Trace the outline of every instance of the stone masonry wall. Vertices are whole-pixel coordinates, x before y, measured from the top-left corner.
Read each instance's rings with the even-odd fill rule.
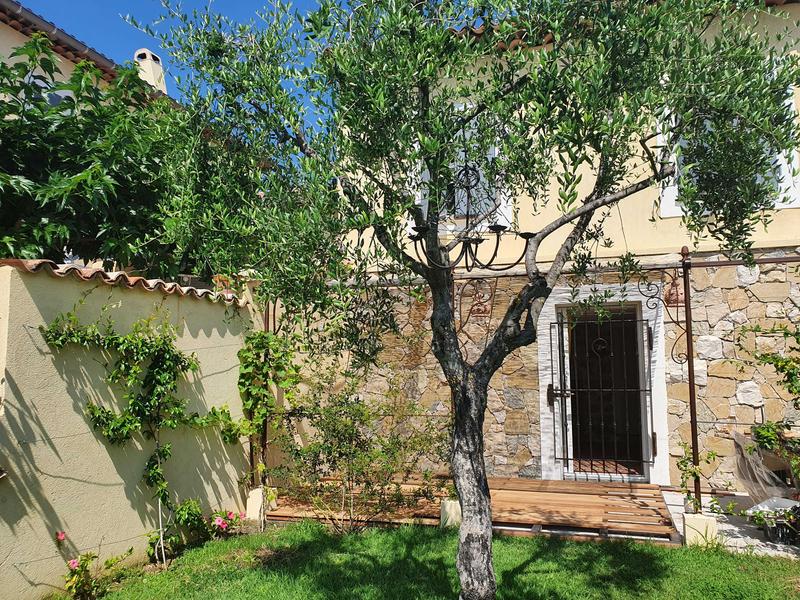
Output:
[[[778,382],[773,367],[753,367],[744,363],[751,351],[785,351],[786,343],[782,337],[750,334],[742,338],[743,349],[737,349],[736,339],[742,327],[759,326],[763,329],[800,323],[800,276],[796,265],[778,263],[752,267],[693,268],[691,272],[693,321],[700,449],[704,452],[712,450],[720,457],[715,461],[702,466],[706,484],[716,488],[745,489],[736,479],[736,457],[732,435],[735,430],[746,434],[752,424],[765,420],[796,419],[800,417],[792,406],[791,397]],[[675,325],[667,324],[666,366],[672,483],[677,484],[681,479],[675,463],[684,452],[679,443],[691,441],[688,404],[689,392],[687,366],[672,359],[686,350],[686,342]],[[781,250],[764,255],[778,259],[796,250]],[[699,260],[725,259],[720,256],[710,256]]]
[[[532,345],[513,352],[491,380],[488,395],[488,410],[484,426],[486,467],[490,476],[513,476],[538,478],[541,474],[537,356],[537,345]],[[394,381],[403,387],[405,393],[418,399],[427,414],[446,423],[450,414],[450,390],[431,348],[430,314],[433,306],[429,295],[420,301],[401,290],[395,290],[401,335],[388,338],[380,358],[380,365],[371,376],[364,392],[375,394],[386,393]],[[498,323],[510,300],[525,282],[523,277],[503,277],[478,281],[457,280],[455,294],[457,323],[462,341],[462,350],[471,361],[482,351],[488,335]]]
[[[735,338],[740,327],[758,325],[765,329],[778,325],[800,323],[800,273],[796,266],[779,263],[752,267],[692,268],[692,300],[700,448],[702,452],[713,450],[720,458],[702,468],[706,483],[716,488],[744,489],[737,479],[733,431],[748,432],[752,423],[785,418],[800,419],[785,388],[777,384],[776,372],[770,367],[743,366],[735,361],[746,358],[736,347]],[[534,344],[513,353],[491,380],[485,426],[485,455],[489,476],[541,478],[541,451],[539,401],[538,346]],[[427,414],[446,425],[450,414],[450,391],[431,349],[430,317],[431,301],[429,296],[420,300],[401,290],[395,290],[402,334],[386,340],[380,367],[375,370],[364,392],[381,395],[399,381],[407,397],[417,398]],[[514,294],[524,283],[524,277],[502,277],[494,279],[457,281],[456,319],[467,358],[476,359]],[[673,358],[686,353],[686,341],[678,326],[666,321],[664,347],[653,350],[665,353],[671,483],[676,486],[681,479],[675,463],[683,453],[680,442],[691,442],[688,402],[689,391],[687,365]],[[784,350],[786,342],[777,336],[751,335],[743,340],[746,350]],[[795,253],[795,249],[771,253],[776,258]],[[671,307],[669,311],[683,319],[683,308]],[[695,257],[695,262],[723,258],[719,256]]]

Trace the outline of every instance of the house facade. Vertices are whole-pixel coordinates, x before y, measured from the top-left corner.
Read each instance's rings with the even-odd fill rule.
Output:
[[[674,186],[646,189],[620,202],[604,223],[605,234],[617,242],[613,248],[600,248],[599,258],[610,262],[627,250],[637,255],[646,273],[642,279],[623,282],[615,272],[602,273],[595,284],[577,285],[567,276],[554,288],[539,318],[537,342],[512,353],[491,380],[485,424],[485,457],[489,476],[553,479],[639,481],[677,487],[681,479],[678,464],[692,441],[686,295],[684,291],[682,247],[691,249],[688,271],[692,353],[697,412],[696,425],[700,453],[712,452],[717,458],[702,464],[704,488],[748,491],[739,469],[734,433],[747,433],[755,423],[800,417],[773,369],[746,364],[754,351],[790,350],[782,336],[741,333],[748,328],[800,324],[800,277],[795,259],[800,255],[800,181],[794,175],[799,157],[783,161],[789,201],[779,206],[768,228],[756,231],[753,248],[765,262],[754,267],[730,263],[711,240],[694,241],[681,223],[682,212]],[[430,298],[421,301],[397,289],[401,337],[387,341],[380,368],[367,386],[367,393],[383,394],[400,372],[406,393],[417,398],[432,418],[447,420],[450,409],[450,389],[430,348]],[[476,359],[511,299],[527,280],[522,265],[502,273],[456,270],[453,294],[457,326],[466,358]],[[570,307],[599,290],[608,292],[610,317],[600,322],[591,315],[576,316]],[[512,265],[524,251],[525,240],[512,233],[502,233],[495,266]],[[787,2],[781,9],[790,20],[765,14],[758,24],[772,35],[800,18],[800,5]],[[533,216],[519,210],[517,231],[537,231],[559,215],[554,205]],[[545,265],[552,260],[564,237],[552,236],[543,243],[538,256]],[[586,172],[579,197],[588,193],[593,177]],[[520,196],[508,201],[530,206],[533,199]],[[790,43],[800,42],[800,30],[791,29]],[[493,240],[480,250],[492,254]],[[798,90],[794,90],[794,108],[798,106]]]

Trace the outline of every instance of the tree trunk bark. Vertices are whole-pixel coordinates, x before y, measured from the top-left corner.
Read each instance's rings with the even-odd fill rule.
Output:
[[[483,425],[487,399],[488,383],[477,378],[472,370],[466,369],[463,380],[451,386],[454,420],[451,463],[452,472],[462,511],[457,566],[461,587],[460,600],[495,600],[496,584],[492,561],[492,523],[490,498],[483,453]]]

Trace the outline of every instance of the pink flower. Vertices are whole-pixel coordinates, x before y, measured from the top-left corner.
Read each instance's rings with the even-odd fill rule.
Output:
[[[235,514],[231,511],[228,511],[227,513],[227,517],[230,521],[231,520],[235,518]]]
[[[79,560],[76,558],[72,558],[74,559],[69,560],[67,564],[70,570],[76,570],[79,566]]]
[[[227,529],[228,525],[228,523],[224,521],[222,521],[221,525],[220,523],[220,528],[223,530]]]
[[[57,542],[61,542],[65,541],[66,537],[66,535],[64,531],[56,531],[55,534],[55,538]]]
[[[221,516],[218,516],[214,519],[214,523],[216,526],[224,529],[227,525],[224,520]]]
[[[243,512],[242,511],[239,515],[240,519],[244,520],[246,518],[246,514]]]

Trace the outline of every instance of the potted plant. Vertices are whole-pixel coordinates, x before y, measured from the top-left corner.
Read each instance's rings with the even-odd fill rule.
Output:
[[[800,506],[794,506],[790,508],[761,509],[750,512],[748,516],[752,522],[761,527],[764,532],[766,539],[770,542],[778,544],[792,544],[796,545],[800,544],[800,533],[797,531],[800,526]]]
[[[448,483],[446,489],[448,494],[447,498],[442,498],[440,508],[440,527],[444,528],[451,527],[456,527],[460,526],[461,520],[461,506],[453,483]]]

